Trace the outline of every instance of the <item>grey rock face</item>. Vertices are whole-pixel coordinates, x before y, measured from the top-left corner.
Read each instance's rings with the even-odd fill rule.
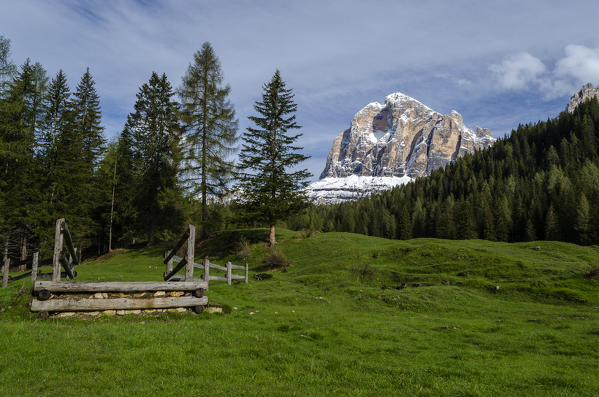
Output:
[[[387,95],[384,105],[373,101],[356,114],[350,124],[350,128],[341,133],[334,141],[325,166],[320,178],[337,177],[346,177],[351,175],[381,177],[408,177],[412,178],[428,175],[433,170],[446,165],[457,158],[467,153],[490,146],[495,140],[488,129],[477,128],[473,131],[464,125],[461,115],[454,110],[447,116],[436,112],[414,99],[401,93]]]
[[[595,88],[592,83],[587,83],[576,93],[571,97],[566,109],[571,114],[579,104],[585,101],[595,97],[599,98],[599,86]]]

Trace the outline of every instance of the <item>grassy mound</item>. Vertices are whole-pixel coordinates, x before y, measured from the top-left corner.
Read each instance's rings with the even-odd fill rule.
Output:
[[[593,274],[599,263],[599,247],[582,247],[566,243],[542,242],[511,244],[477,240],[455,241],[428,239],[397,241],[344,233],[318,233],[311,235],[281,230],[278,249],[289,263],[286,267],[265,268],[267,229],[224,232],[196,245],[197,263],[206,255],[221,266],[227,259],[235,264],[250,263],[250,284],[210,283],[209,301],[222,305],[231,314],[165,314],[158,316],[129,316],[113,318],[37,320],[28,310],[30,281],[16,282],[0,292],[0,347],[4,359],[0,364],[0,394],[31,395],[79,395],[83,392],[104,395],[414,395],[590,395],[599,388],[595,367],[599,356],[596,345],[599,334],[599,281]],[[160,280],[163,270],[161,249],[146,249],[88,261],[78,268],[78,280]],[[250,243],[242,258],[237,257],[240,240]],[[273,276],[260,282],[251,277],[259,271]]]

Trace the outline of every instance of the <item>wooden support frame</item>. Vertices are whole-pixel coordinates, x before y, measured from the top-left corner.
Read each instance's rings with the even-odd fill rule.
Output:
[[[55,242],[52,265],[53,269],[52,281],[60,281],[61,275],[61,267],[64,269],[68,277],[72,279],[76,277],[76,275],[73,269],[73,263],[80,264],[80,256],[77,255],[77,252],[73,245],[73,241],[66,222],[64,218],[61,218],[56,221],[55,236]],[[64,252],[64,248],[65,242],[68,253],[68,257]]]
[[[190,224],[189,224],[187,230],[178,242],[173,250],[170,250],[166,255],[164,261],[166,265],[166,271],[163,277],[165,281],[173,280],[178,272],[185,266],[185,281],[193,281],[195,245],[195,226]],[[177,257],[176,252],[183,247],[186,243],[186,252],[184,258]],[[173,261],[177,261],[178,263],[173,269]]]

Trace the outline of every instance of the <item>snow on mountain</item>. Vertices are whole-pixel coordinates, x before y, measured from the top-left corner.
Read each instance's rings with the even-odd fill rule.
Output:
[[[473,131],[464,125],[462,117],[456,110],[447,115],[442,115],[407,95],[397,92],[387,96],[384,103],[372,102],[356,113],[348,129],[343,132],[335,139],[320,180],[310,185],[307,192],[315,202],[328,203],[359,199],[373,192],[388,189],[421,176],[427,175],[436,168],[443,167],[462,155],[490,146],[495,140],[488,129],[477,128]]]

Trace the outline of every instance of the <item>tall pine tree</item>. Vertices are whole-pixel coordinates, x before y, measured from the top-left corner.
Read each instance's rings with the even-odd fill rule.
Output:
[[[194,62],[190,64],[184,77],[179,93],[182,103],[182,119],[185,130],[185,149],[186,175],[193,194],[201,193],[201,212],[202,234],[205,235],[208,212],[207,203],[208,195],[217,196],[226,186],[233,167],[233,162],[228,160],[229,155],[233,152],[237,137],[237,123],[234,110],[228,99],[230,91],[230,86],[223,86],[223,77],[220,63],[210,43],[204,42],[200,51],[194,53]]]
[[[304,207],[306,200],[304,192],[310,173],[305,169],[297,169],[298,165],[309,157],[300,153],[301,147],[297,146],[297,141],[302,134],[292,134],[292,131],[301,128],[296,122],[295,113],[297,109],[291,89],[287,89],[278,69],[270,81],[263,86],[262,100],[255,103],[256,116],[248,117],[256,127],[248,127],[243,136],[243,143],[240,155],[239,170],[241,201],[250,217],[267,222],[270,228],[269,243],[272,248],[276,244],[275,227],[277,221]]]
[[[180,150],[181,133],[178,121],[178,104],[172,100],[174,93],[166,75],[159,76],[154,71],[148,83],[143,84],[138,93],[134,112],[129,115],[121,140],[123,144],[130,144],[130,149],[123,146],[122,150],[130,150],[133,169],[132,182],[135,187],[135,196],[132,204],[137,214],[137,231],[150,242],[158,238],[165,239],[172,237],[172,233],[177,232],[184,220],[184,213],[182,191],[177,178],[181,161]]]

